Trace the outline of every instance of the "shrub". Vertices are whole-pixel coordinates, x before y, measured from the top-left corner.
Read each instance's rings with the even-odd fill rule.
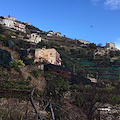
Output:
[[[16,67],[17,65],[18,64],[14,61],[10,61],[9,66],[12,67]]]
[[[33,80],[32,79],[29,75],[26,80],[29,81]]]
[[[22,60],[18,60],[16,61],[19,69],[20,68],[21,68],[25,66],[25,65]]]
[[[34,77],[38,77],[39,73],[38,70],[32,70],[31,73]]]
[[[77,98],[75,102],[75,105],[80,107],[84,102],[85,100],[82,98]]]
[[[80,88],[79,85],[75,84],[74,83],[71,87],[71,89],[79,89]]]

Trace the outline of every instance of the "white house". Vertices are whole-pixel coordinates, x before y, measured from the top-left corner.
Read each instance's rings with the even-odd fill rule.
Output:
[[[27,27],[23,24],[17,21],[18,20],[14,17],[11,17],[10,15],[7,17],[2,17],[5,19],[0,19],[0,23],[10,28],[13,28],[22,32],[26,33],[26,29],[24,28]]]
[[[39,34],[35,33],[32,33],[30,38],[29,41],[30,42],[38,43],[41,42],[41,38]]]
[[[80,42],[86,45],[86,44],[90,44],[90,42],[83,40],[77,40]]]
[[[5,17],[2,22],[3,24],[4,25],[10,28],[14,28],[14,21],[11,19]]]
[[[18,22],[14,22],[14,29],[21,31],[25,33],[26,31],[25,27],[27,27],[25,25]]]
[[[55,36],[62,37],[61,33],[59,32],[54,32],[50,30],[47,35],[48,36]]]
[[[61,37],[62,36],[60,32],[56,32],[55,35]]]

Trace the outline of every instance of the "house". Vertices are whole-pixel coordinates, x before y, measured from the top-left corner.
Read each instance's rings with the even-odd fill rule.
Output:
[[[14,21],[12,19],[5,17],[4,18],[2,22],[2,24],[10,28],[14,28]]]
[[[32,33],[30,37],[29,42],[32,42],[37,43],[41,42],[41,36],[37,33]]]
[[[59,37],[63,37],[62,36],[60,32],[56,32],[55,35]]]
[[[35,52],[35,61],[33,62],[38,62],[49,61],[47,62],[55,65],[61,65],[61,60],[60,55],[54,48],[48,49],[43,48],[41,49],[36,49]]]
[[[25,25],[18,22],[14,22],[14,29],[21,31],[25,33],[26,31],[25,27],[27,27]]]
[[[26,29],[24,28],[27,27],[23,24],[17,21],[18,20],[14,17],[11,17],[10,15],[7,17],[3,17],[3,19],[0,19],[0,23],[6,26],[6,27],[13,28],[16,30],[18,30],[22,32],[26,33]]]
[[[106,45],[106,50],[115,50],[115,43],[113,43],[107,42]]]
[[[54,32],[50,30],[47,35],[48,36],[55,36],[62,37],[61,33],[59,32]]]
[[[48,33],[52,35],[56,35],[54,34],[56,33],[50,30]]]
[[[83,40],[77,40],[80,42],[86,45],[89,44],[90,44],[90,42]]]
[[[32,25],[32,24],[28,22],[23,22],[27,25]]]

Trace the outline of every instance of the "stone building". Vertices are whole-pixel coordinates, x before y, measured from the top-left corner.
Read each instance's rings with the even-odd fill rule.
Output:
[[[115,43],[113,43],[107,42],[106,45],[106,50],[115,50]]]

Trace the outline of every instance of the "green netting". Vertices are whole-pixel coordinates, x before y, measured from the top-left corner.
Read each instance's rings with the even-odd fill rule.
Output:
[[[120,69],[118,68],[112,67],[106,68],[107,71],[119,71]]]
[[[120,74],[120,70],[119,71],[115,71],[112,73],[116,74]]]
[[[120,65],[112,65],[109,67],[120,67]]]
[[[105,68],[99,67],[89,67],[89,69],[94,70],[105,70]]]
[[[119,77],[114,75],[113,76],[107,75],[103,75],[105,76],[101,76],[102,78],[111,79],[119,79]]]
[[[8,63],[12,60],[10,52],[6,51],[7,50],[0,49],[0,64],[5,65],[6,66],[10,64]]]
[[[87,60],[78,60],[80,61],[76,60],[72,60],[76,62],[77,62],[81,65],[86,66],[92,66],[96,64]]]

